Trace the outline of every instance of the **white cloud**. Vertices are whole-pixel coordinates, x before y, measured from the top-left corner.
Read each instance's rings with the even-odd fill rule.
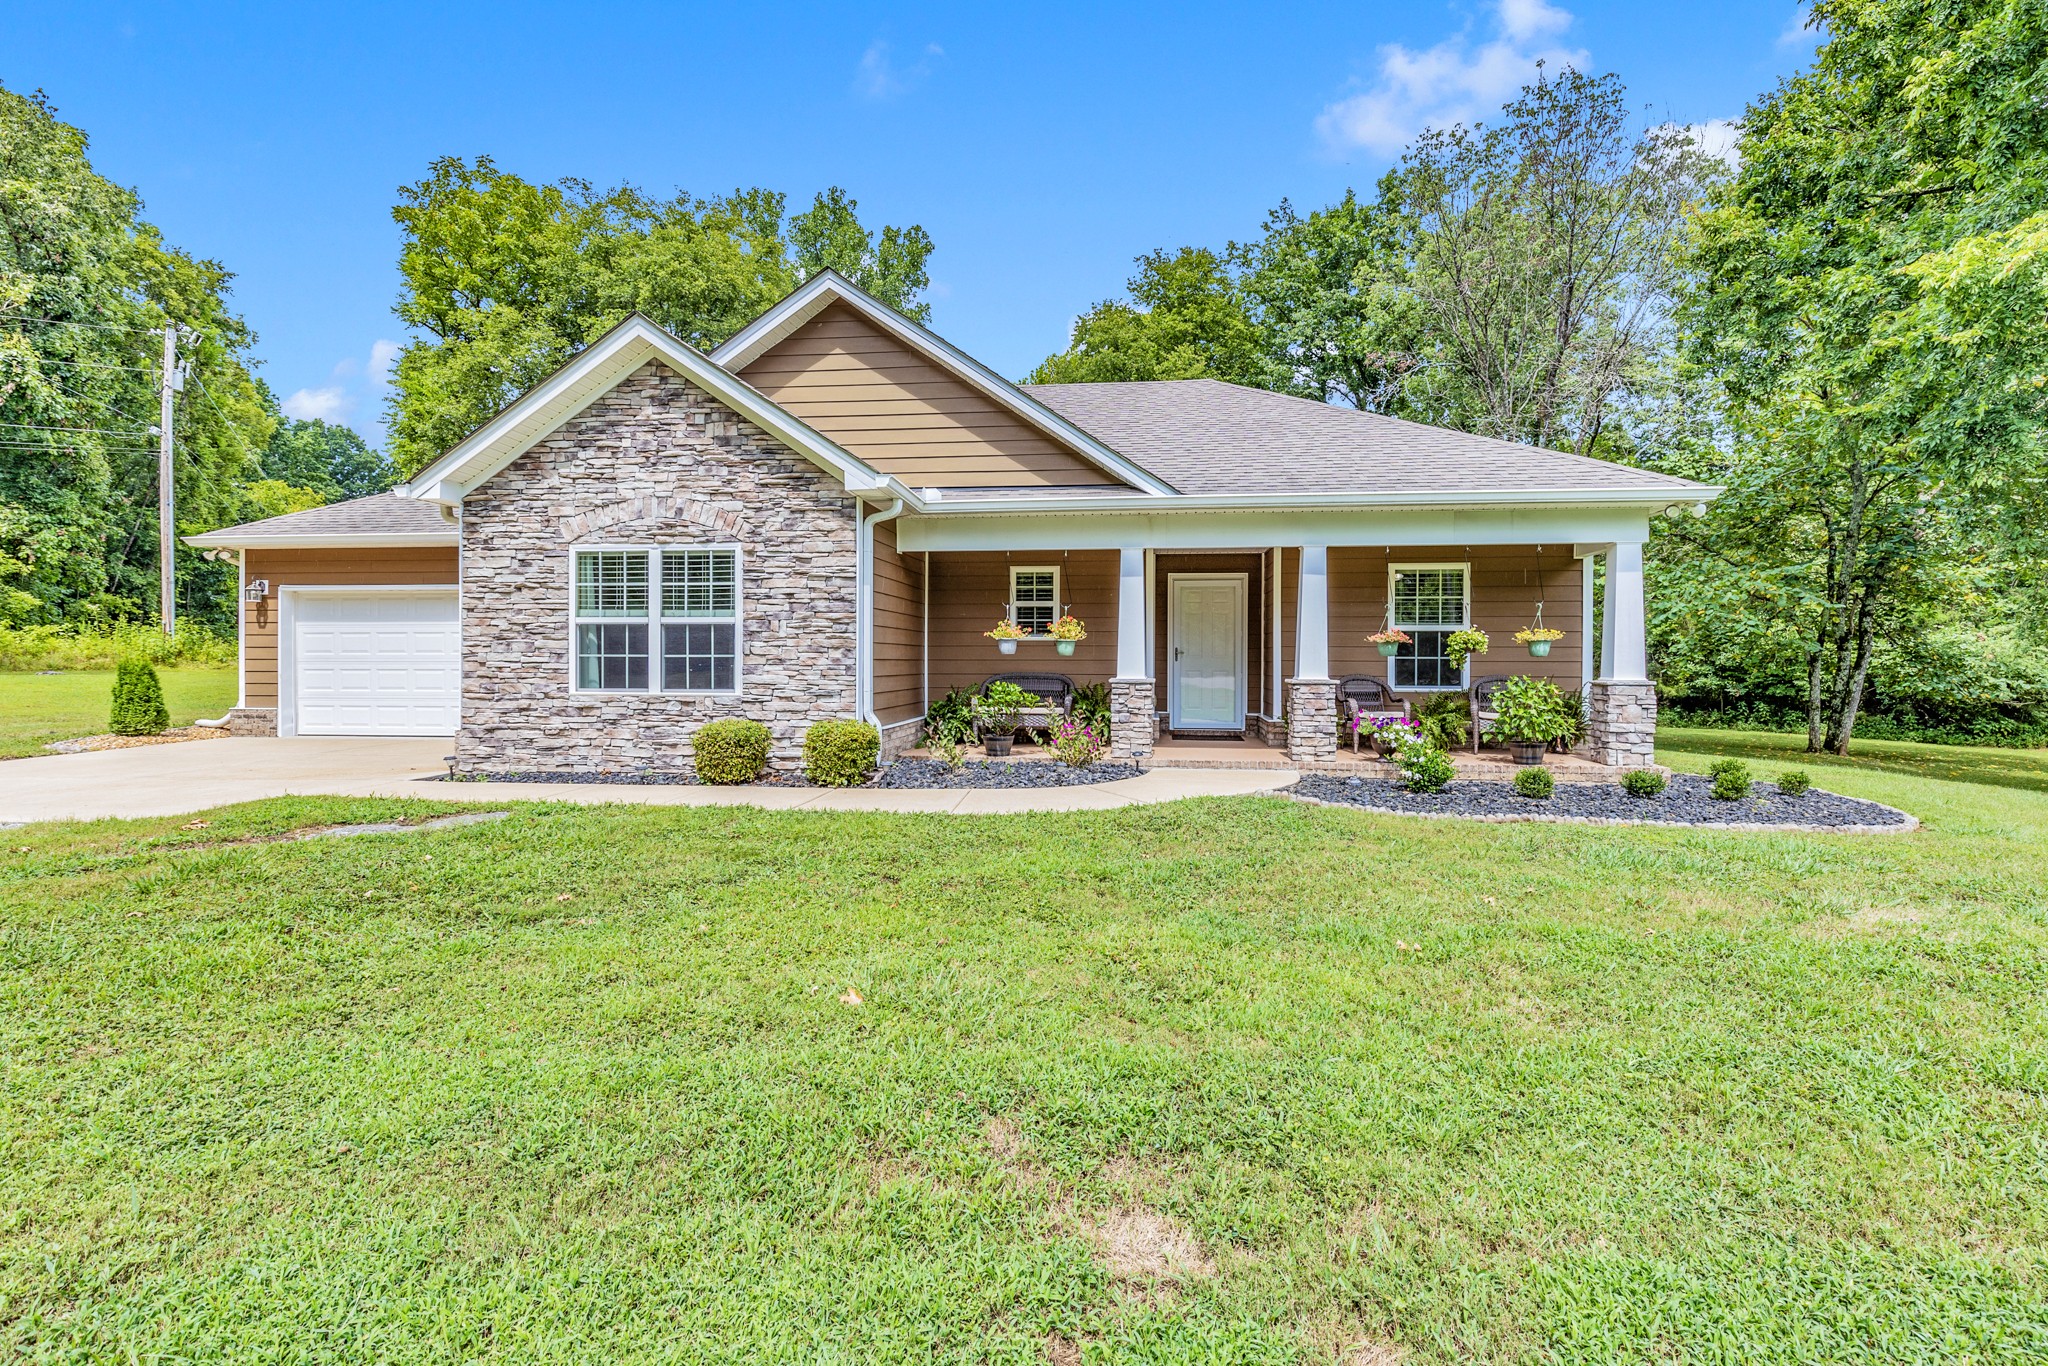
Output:
[[[388,387],[390,383],[390,374],[402,349],[402,342],[386,339],[380,339],[372,344],[369,357],[368,372],[372,388]]]
[[[1739,165],[1740,159],[1737,145],[1741,132],[1740,122],[1729,119],[1713,119],[1702,123],[1686,125],[1685,129],[1701,150],[1735,167]]]
[[[1476,121],[1496,114],[1501,104],[1535,76],[1539,62],[1553,70],[1564,67],[1585,70],[1591,57],[1584,49],[1564,47],[1554,41],[1573,21],[1573,15],[1542,0],[1497,0],[1492,37],[1475,46],[1471,26],[1420,52],[1397,43],[1379,47],[1377,77],[1368,89],[1327,105],[1315,122],[1318,132],[1333,150],[1361,149],[1388,157],[1399,153],[1422,129]]]
[[[1775,45],[1778,50],[1786,52],[1809,52],[1818,47],[1827,37],[1825,26],[1812,26],[1812,12],[1809,6],[1801,5],[1794,10],[1775,40]]]
[[[391,371],[404,344],[390,339],[377,339],[369,349],[367,361],[351,355],[335,362],[325,385],[300,388],[283,400],[280,406],[285,415],[296,420],[320,420],[332,423],[351,423],[358,413],[363,414],[366,437],[381,431],[381,402],[391,382]]]
[[[923,82],[945,54],[937,43],[926,43],[913,62],[906,65],[898,64],[890,42],[879,38],[870,43],[860,59],[854,83],[856,93],[870,100],[889,100],[901,95]]]
[[[338,423],[354,406],[353,400],[340,385],[334,385],[315,389],[301,388],[282,401],[281,408],[286,416],[300,421],[318,420]]]

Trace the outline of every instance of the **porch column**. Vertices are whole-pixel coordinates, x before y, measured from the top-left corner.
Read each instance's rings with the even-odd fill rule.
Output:
[[[1287,702],[1289,760],[1300,766],[1326,766],[1334,761],[1337,747],[1336,688],[1329,675],[1327,547],[1321,546],[1301,547],[1296,600],[1297,611],[1294,677],[1289,680]]]
[[[1587,756],[1601,763],[1622,767],[1640,767],[1654,765],[1656,701],[1654,688],[1647,676],[1647,665],[1642,541],[1614,543],[1605,547],[1606,577],[1599,676],[1587,686]]]
[[[1109,685],[1111,696],[1111,757],[1132,763],[1148,758],[1153,750],[1155,695],[1151,655],[1148,651],[1150,608],[1147,592],[1149,577],[1147,552],[1139,547],[1120,548],[1117,602],[1117,670]]]

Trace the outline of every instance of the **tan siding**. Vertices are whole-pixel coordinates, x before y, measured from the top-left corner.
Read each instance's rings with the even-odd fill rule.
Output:
[[[1330,549],[1330,656],[1333,675],[1365,673],[1385,678],[1386,662],[1363,637],[1382,628],[1388,596],[1390,564],[1465,563],[1470,564],[1473,623],[1491,637],[1489,653],[1472,659],[1470,677],[1503,674],[1549,677],[1568,693],[1581,685],[1582,652],[1580,563],[1567,547],[1545,547],[1540,556],[1534,546],[1484,546],[1480,547],[1395,548],[1390,554],[1382,550],[1351,547]],[[1539,594],[1545,602],[1545,624],[1566,631],[1546,659],[1534,659],[1511,636],[1532,623]]]
[[[780,405],[867,462],[914,485],[972,487],[1104,485],[1118,482],[1066,446],[1019,418],[963,380],[903,344],[852,309],[835,303],[745,367],[741,376]]]
[[[248,549],[243,556],[247,580],[268,579],[271,593],[262,603],[245,604],[242,639],[245,707],[274,707],[278,705],[278,590],[283,587],[304,586],[452,585],[458,582],[457,553],[455,547],[366,547],[337,549]]]
[[[1104,682],[1114,676],[1116,657],[1116,605],[1118,558],[1116,551],[1076,551],[1065,555],[1058,550],[1003,552],[936,552],[931,555],[930,691],[937,698],[953,687],[976,688],[992,674],[1007,672],[1055,672],[1081,683]],[[1085,623],[1089,632],[1072,657],[1061,657],[1049,641],[1022,641],[1015,656],[1003,656],[984,634],[1007,609],[1010,566],[1061,566],[1062,592],[1071,612]]]
[[[1247,604],[1247,714],[1260,713],[1263,704],[1262,679],[1266,676],[1269,642],[1263,607],[1261,558],[1256,552],[1243,554],[1157,554],[1154,558],[1154,671],[1156,707],[1162,712],[1168,710],[1169,688],[1170,617],[1169,576],[1176,574],[1240,573],[1246,576]]]
[[[1298,548],[1284,548],[1282,552],[1282,574],[1280,606],[1282,624],[1282,681],[1294,678],[1294,670],[1300,554]],[[1285,710],[1285,698],[1284,693],[1280,703]]]
[[[923,555],[902,555],[897,550],[896,528],[892,522],[881,522],[874,527],[875,623],[874,707],[884,725],[922,717],[924,576]]]

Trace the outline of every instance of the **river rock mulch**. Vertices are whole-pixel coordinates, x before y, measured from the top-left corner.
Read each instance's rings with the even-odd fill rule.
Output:
[[[1293,795],[1319,802],[1354,806],[1389,813],[1500,821],[1519,820],[1662,824],[1730,828],[1822,830],[1854,832],[1903,831],[1917,827],[1917,819],[1890,806],[1813,789],[1796,797],[1784,796],[1771,783],[1759,782],[1747,798],[1727,802],[1710,796],[1711,781],[1703,776],[1674,774],[1665,792],[1653,798],[1633,798],[1615,784],[1558,784],[1550,799],[1521,797],[1508,783],[1469,780],[1455,781],[1439,793],[1412,793],[1391,780],[1306,774],[1290,791]]]
[[[1134,765],[1098,764],[1081,770],[1057,763],[1015,763],[969,762],[954,770],[933,759],[901,759],[888,766],[868,786],[885,789],[956,789],[965,788],[1036,789],[1091,785],[1139,777],[1144,771]]]
[[[130,736],[107,733],[49,742],[44,748],[56,753],[73,753],[142,747],[199,740],[227,738],[231,732],[225,728],[202,727],[197,725],[173,728],[154,735]]]

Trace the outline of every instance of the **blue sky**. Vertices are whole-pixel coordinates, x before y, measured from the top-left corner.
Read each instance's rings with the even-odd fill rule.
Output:
[[[1652,5],[1563,0],[1413,0],[1400,4],[1220,6],[1038,5],[1008,16],[980,6],[543,5],[504,0],[494,5],[9,5],[0,10],[0,79],[17,92],[43,87],[64,117],[89,132],[97,169],[137,191],[169,239],[236,272],[234,302],[258,331],[261,371],[294,414],[345,420],[378,437],[383,370],[404,335],[390,311],[397,288],[393,193],[440,154],[483,155],[533,180],[571,176],[704,194],[763,184],[801,204],[824,185],[844,185],[868,222],[921,222],[936,238],[931,298],[936,329],[1012,377],[1062,345],[1075,314],[1122,289],[1133,256],[1155,247],[1246,238],[1281,197],[1312,207],[1371,184],[1421,125],[1488,115],[1545,58],[1621,74],[1653,118],[1719,128],[1813,51],[1794,0]]]

